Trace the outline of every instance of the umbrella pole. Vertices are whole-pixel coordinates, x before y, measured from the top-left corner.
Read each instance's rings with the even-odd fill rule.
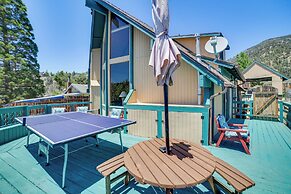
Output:
[[[166,148],[166,153],[169,154],[170,154],[170,150],[169,137],[169,126],[168,111],[168,85],[166,84],[164,84],[164,106],[165,110],[164,115],[165,113],[165,132]]]

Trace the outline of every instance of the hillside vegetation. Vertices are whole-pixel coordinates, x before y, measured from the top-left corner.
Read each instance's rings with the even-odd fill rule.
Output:
[[[80,84],[88,84],[88,73],[86,72],[83,73],[71,72],[58,71],[57,73],[52,73],[46,72],[42,73],[41,78],[43,80],[45,88],[45,96],[48,96],[62,94],[67,88],[67,84],[69,77],[71,83]]]
[[[255,61],[255,60],[263,63],[275,69],[281,73],[289,78],[291,78],[291,33],[290,35],[273,38],[264,41],[244,51],[243,52],[247,54],[251,60],[251,61]],[[237,63],[237,56],[229,60],[230,62]]]

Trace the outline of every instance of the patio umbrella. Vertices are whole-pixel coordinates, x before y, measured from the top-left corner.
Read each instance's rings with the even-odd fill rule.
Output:
[[[152,0],[152,16],[154,24],[154,28],[156,37],[152,49],[150,58],[149,65],[153,67],[154,71],[154,75],[156,79],[158,86],[163,86],[164,90],[165,124],[165,131],[166,147],[161,150],[166,151],[168,155],[170,153],[169,138],[169,132],[168,109],[168,86],[173,84],[172,76],[174,71],[179,67],[181,54],[173,41],[168,34],[169,25],[169,21],[168,0]]]

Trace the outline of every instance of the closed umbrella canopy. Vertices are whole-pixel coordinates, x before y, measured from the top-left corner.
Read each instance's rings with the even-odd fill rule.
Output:
[[[168,0],[152,0],[152,16],[154,24],[154,28],[156,36],[155,41],[153,45],[149,63],[154,69],[154,74],[158,85],[161,86],[165,84],[168,85],[172,85],[173,81],[172,76],[173,72],[179,67],[181,54],[172,39],[168,36],[169,24],[169,17],[168,4]]]
[[[150,58],[149,65],[153,67],[154,71],[154,75],[156,79],[158,86],[164,86],[164,98],[165,112],[164,110],[165,116],[165,132],[166,146],[161,148],[161,151],[170,154],[169,135],[168,107],[168,86],[173,84],[172,76],[174,71],[179,67],[181,55],[178,49],[172,39],[168,36],[169,25],[169,21],[168,0],[152,0],[152,16],[154,23],[154,27],[156,38],[152,50]]]

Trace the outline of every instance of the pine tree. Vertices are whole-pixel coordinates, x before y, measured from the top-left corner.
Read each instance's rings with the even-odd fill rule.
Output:
[[[26,7],[21,0],[0,0],[0,85],[0,103],[7,103],[19,99],[32,98],[40,96],[44,93],[44,87],[43,82],[40,78],[39,69],[39,65],[37,59],[38,48],[34,40],[33,29],[27,16],[27,11]]]
[[[247,54],[243,52],[242,52],[240,53],[236,56],[236,58],[237,62],[242,70],[249,66],[252,62]]]

